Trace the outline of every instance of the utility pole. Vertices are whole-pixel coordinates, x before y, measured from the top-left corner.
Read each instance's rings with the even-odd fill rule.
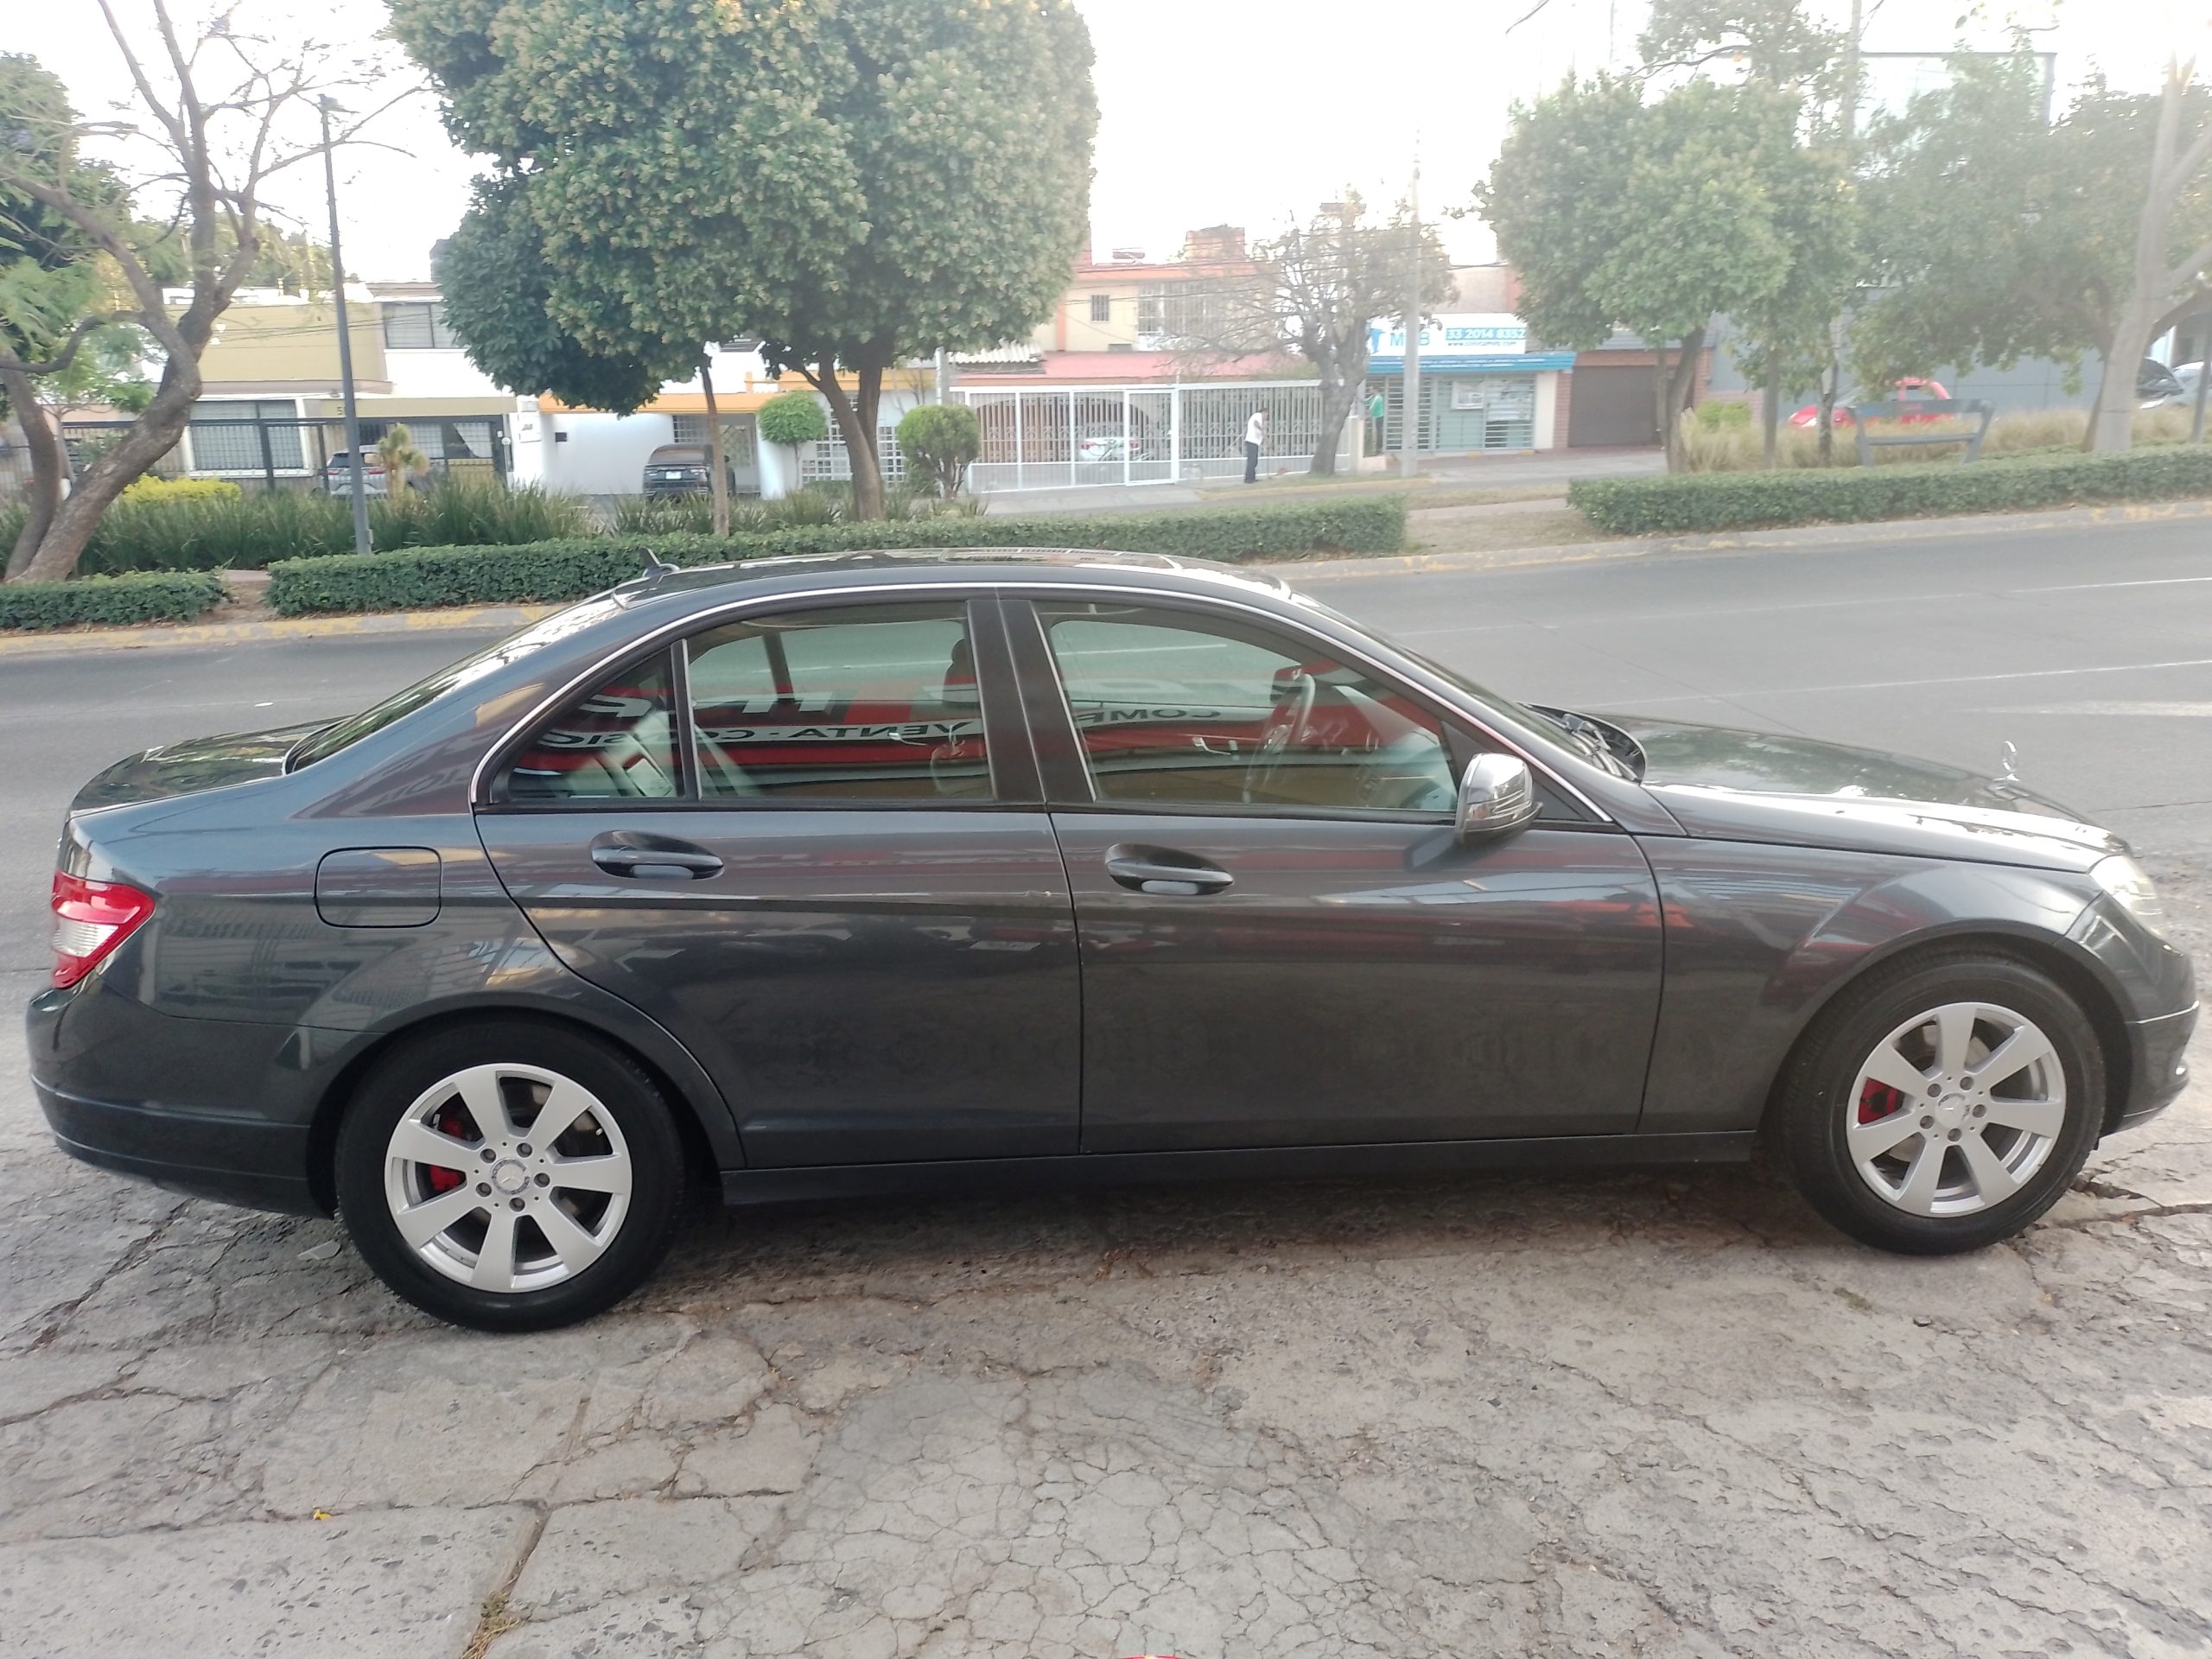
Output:
[[[1852,0],[1846,52],[1840,119],[1845,166],[1855,174],[1856,119],[1860,91],[1864,0]],[[1823,375],[1818,424],[1819,461],[1823,467],[1832,463],[1834,446],[1834,409],[1840,391],[1842,339],[1842,322],[1840,317],[1830,320],[1829,359]]]
[[[355,553],[366,554],[371,547],[363,462],[345,286],[345,268],[341,254],[330,118],[334,104],[327,94],[319,98],[329,217],[330,246],[346,440],[349,465],[354,546]]]
[[[1410,480],[1418,470],[1421,398],[1420,372],[1420,340],[1423,308],[1421,281],[1422,266],[1419,200],[1419,153],[1417,139],[1409,197],[1409,243],[1405,313],[1403,319],[1404,346],[1402,359],[1402,447],[1400,473],[1402,480]]]

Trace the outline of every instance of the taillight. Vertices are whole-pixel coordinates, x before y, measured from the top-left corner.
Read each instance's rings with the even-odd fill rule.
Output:
[[[54,964],[51,982],[59,988],[77,983],[154,912],[154,897],[124,883],[89,880],[57,871],[52,890]]]

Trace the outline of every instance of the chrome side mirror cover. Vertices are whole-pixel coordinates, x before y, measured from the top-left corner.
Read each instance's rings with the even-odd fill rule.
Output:
[[[1541,808],[1529,766],[1519,756],[1491,752],[1476,757],[1466,767],[1459,785],[1455,816],[1455,836],[1462,844],[1501,837],[1525,827],[1536,817]]]

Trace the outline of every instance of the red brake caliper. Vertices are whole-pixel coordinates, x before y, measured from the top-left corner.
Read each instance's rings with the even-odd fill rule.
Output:
[[[466,1178],[461,1171],[435,1165],[425,1165],[423,1171],[425,1185],[434,1193],[443,1193],[461,1186]],[[457,1139],[465,1139],[472,1133],[472,1125],[457,1106],[447,1105],[432,1121],[432,1125],[442,1133]]]
[[[1858,1122],[1867,1123],[1876,1122],[1902,1109],[1905,1103],[1902,1093],[1893,1087],[1870,1078],[1865,1084],[1858,1106]]]

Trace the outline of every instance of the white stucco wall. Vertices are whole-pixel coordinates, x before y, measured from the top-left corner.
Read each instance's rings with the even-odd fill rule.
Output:
[[[475,368],[461,349],[420,350],[385,349],[386,372],[395,397],[505,397],[507,393]]]
[[[566,413],[545,416],[544,481],[549,489],[565,493],[597,495],[637,494],[642,492],[644,467],[653,448],[673,442],[673,423],[669,416],[641,413],[625,416],[602,413]]]
[[[1540,452],[1555,448],[1556,401],[1560,372],[1539,372],[1535,376],[1535,404],[1532,436],[1534,448]]]

